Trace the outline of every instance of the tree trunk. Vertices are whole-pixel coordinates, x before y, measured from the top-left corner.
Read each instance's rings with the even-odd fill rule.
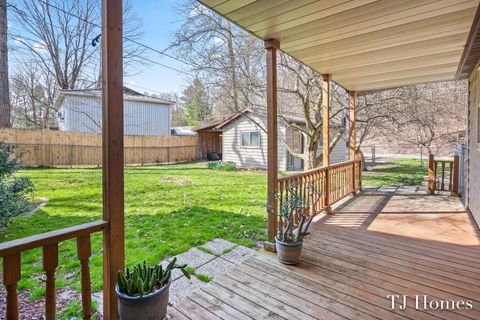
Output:
[[[7,31],[7,13],[6,0],[0,0],[0,128],[7,128],[11,127],[11,109],[9,95],[8,59]]]
[[[227,22],[226,28],[229,30],[227,40],[228,55],[230,62],[230,73],[232,89],[231,95],[233,102],[235,112],[240,112],[238,89],[238,85],[236,69],[235,50],[234,52],[233,42],[232,31],[231,27],[230,22]]]
[[[307,149],[305,151],[305,161],[304,170],[310,170],[315,168],[318,166],[317,155],[318,146],[318,142],[311,140],[310,140],[307,145]]]

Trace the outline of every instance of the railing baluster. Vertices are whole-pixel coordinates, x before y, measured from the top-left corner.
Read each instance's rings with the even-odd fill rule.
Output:
[[[6,299],[7,304],[6,309],[6,320],[19,320],[18,296],[17,289],[18,282],[21,278],[21,258],[20,253],[16,253],[11,255],[3,257],[4,275],[4,284],[6,287],[7,294]]]
[[[88,320],[91,318],[91,288],[89,266],[89,259],[91,255],[91,248],[90,235],[86,235],[77,238],[77,256],[80,261],[81,265],[81,279],[82,303],[83,319]]]
[[[55,280],[55,271],[58,265],[58,244],[54,243],[43,247],[43,269],[46,274],[46,284],[45,307],[45,316],[46,320],[55,320],[56,316],[56,303]]]

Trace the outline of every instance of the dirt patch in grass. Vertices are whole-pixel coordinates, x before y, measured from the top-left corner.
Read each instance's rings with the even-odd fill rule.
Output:
[[[193,185],[194,183],[192,180],[183,178],[173,177],[166,177],[160,180],[163,182],[168,182],[177,184],[183,186]]]

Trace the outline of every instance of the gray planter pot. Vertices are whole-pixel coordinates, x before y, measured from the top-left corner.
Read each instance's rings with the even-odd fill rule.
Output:
[[[118,300],[119,315],[121,320],[158,320],[162,319],[166,316],[169,297],[169,289],[171,282],[171,277],[169,282],[159,290],[147,295],[139,297],[131,297],[119,292],[118,284],[115,289]]]
[[[276,239],[275,242],[276,247],[277,257],[280,262],[285,264],[292,265],[299,263],[302,249],[303,242],[302,241],[294,243],[290,243],[279,241],[281,240]]]

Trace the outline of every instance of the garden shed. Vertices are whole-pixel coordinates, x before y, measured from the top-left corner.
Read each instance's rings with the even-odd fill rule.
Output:
[[[144,95],[128,88],[124,88],[124,135],[146,135],[167,136],[171,136],[171,109],[173,102],[157,98]],[[74,89],[72,90],[62,90],[57,101],[59,108],[58,117],[59,129],[62,131],[67,131],[89,133],[102,133],[102,94],[100,90],[94,89]]]

